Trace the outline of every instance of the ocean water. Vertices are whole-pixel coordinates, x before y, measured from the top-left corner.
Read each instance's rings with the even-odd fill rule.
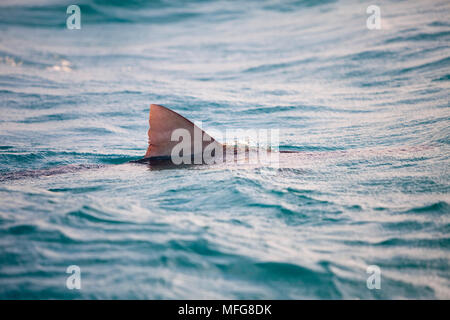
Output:
[[[373,1],[123,1],[80,0],[81,30],[66,29],[68,1],[1,1],[0,14],[0,299],[190,299],[194,298],[257,299],[450,299],[450,186],[449,182],[450,130],[450,3],[446,1],[376,1],[381,10],[381,30],[368,30],[366,9]],[[259,128],[280,129],[280,149],[300,152],[280,156],[280,167],[212,165],[165,169],[127,163],[143,156],[147,146],[148,110],[151,103],[162,104],[214,130]],[[67,266],[76,265],[81,269],[81,291],[66,288]],[[381,289],[369,290],[366,284],[370,264],[381,269]]]

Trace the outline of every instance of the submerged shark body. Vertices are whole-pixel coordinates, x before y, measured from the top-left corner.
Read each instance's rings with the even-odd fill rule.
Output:
[[[160,105],[152,104],[150,108],[148,138],[148,148],[143,158],[126,162],[137,164],[147,164],[153,170],[187,167],[187,163],[174,163],[173,156],[181,141],[175,133],[177,131],[186,133],[189,148],[182,151],[184,160],[196,160],[200,154],[200,161],[186,161],[190,164],[208,164],[224,162],[228,160],[236,161],[235,156],[239,153],[246,158],[252,153],[252,149],[247,146],[242,147],[228,146],[217,141],[189,120],[169,109]],[[280,160],[280,167],[289,167],[319,157],[328,157],[353,156],[358,157],[396,155],[403,153],[409,154],[434,148],[430,146],[418,146],[414,147],[389,148],[385,147],[344,151],[303,152],[299,151],[281,151],[272,152],[269,148],[268,153],[285,154]],[[84,164],[63,166],[47,169],[18,171],[0,174],[0,181],[13,180],[27,178],[33,178],[74,172],[82,170],[106,167],[107,165],[94,164],[90,165]],[[205,151],[209,151],[209,157],[205,157]]]

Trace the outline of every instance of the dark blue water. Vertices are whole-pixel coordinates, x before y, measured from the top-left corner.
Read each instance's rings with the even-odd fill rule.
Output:
[[[0,298],[272,298],[295,299],[450,298],[450,222],[449,171],[450,5],[448,1],[380,1],[382,30],[366,29],[368,1],[229,1],[165,2],[78,1],[82,19],[81,30],[65,29],[67,1],[2,1],[0,11]],[[176,169],[157,169],[126,162],[142,157],[147,146],[148,110],[150,103],[160,103],[209,128],[280,128],[280,148],[301,152],[280,157],[280,168],[264,167],[199,166]],[[81,269],[82,290],[66,289],[67,266],[78,265]],[[378,265],[381,270],[381,290],[369,290],[366,285],[368,265]]]

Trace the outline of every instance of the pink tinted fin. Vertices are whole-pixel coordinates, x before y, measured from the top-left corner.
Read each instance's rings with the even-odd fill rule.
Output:
[[[190,121],[177,113],[161,105],[152,104],[150,107],[149,123],[150,127],[148,131],[148,143],[149,143],[145,158],[156,157],[170,157],[173,147],[179,143],[179,141],[171,141],[173,131],[177,129],[185,129],[189,131],[191,138],[192,153],[193,155],[194,137],[194,128],[202,133],[202,137],[206,136],[211,138],[209,141],[202,141],[202,151],[208,145],[213,142],[218,144],[221,148],[223,146]]]

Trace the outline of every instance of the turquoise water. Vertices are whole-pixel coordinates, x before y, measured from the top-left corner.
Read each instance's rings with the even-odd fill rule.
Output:
[[[448,1],[376,1],[381,8],[382,30],[368,30],[366,9],[372,1],[316,1],[180,2],[76,1],[81,9],[81,30],[65,30],[67,1],[5,2],[0,3],[0,298],[72,299],[111,298],[187,299],[198,298],[349,299],[450,298],[450,222],[449,171],[450,5]],[[126,163],[142,157],[147,147],[148,110],[150,103],[162,104],[207,127],[223,130],[230,128],[280,128],[280,148],[300,152],[281,156],[279,169],[264,166],[238,167],[223,165],[166,169]],[[81,290],[66,289],[66,269],[70,264],[81,267]],[[368,265],[378,265],[381,270],[381,290],[369,290],[366,285]]]

